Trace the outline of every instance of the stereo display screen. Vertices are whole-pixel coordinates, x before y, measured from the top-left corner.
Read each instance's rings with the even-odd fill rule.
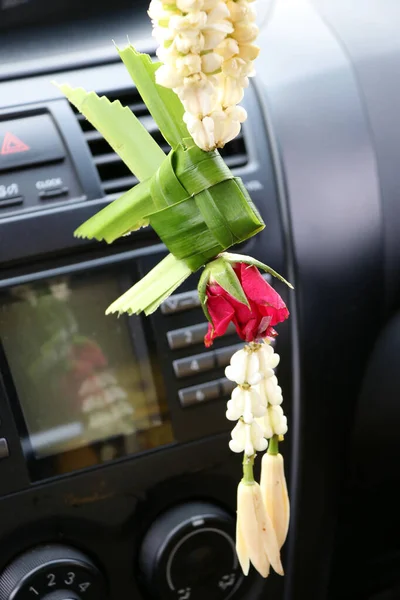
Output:
[[[0,292],[0,333],[4,357],[15,398],[20,408],[19,414],[25,434],[21,434],[30,469],[36,479],[75,470],[170,443],[173,438],[167,407],[157,399],[156,384],[140,318],[105,316],[105,309],[122,292],[117,275],[105,274],[75,275],[17,286]]]

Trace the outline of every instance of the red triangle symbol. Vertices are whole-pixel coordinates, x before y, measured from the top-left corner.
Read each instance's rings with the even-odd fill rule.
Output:
[[[15,153],[24,152],[30,150],[30,147],[27,145],[16,136],[10,132],[6,132],[1,150],[1,155],[6,155]]]

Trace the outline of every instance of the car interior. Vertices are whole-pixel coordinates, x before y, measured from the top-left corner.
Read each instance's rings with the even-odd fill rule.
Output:
[[[267,228],[232,250],[256,257],[284,275],[294,286],[293,292],[279,282],[275,286],[289,307],[291,318],[280,326],[276,346],[289,430],[282,445],[291,503],[290,531],[283,552],[284,577],[274,574],[263,580],[254,570],[244,578],[235,553],[236,489],[242,466],[228,448],[230,426],[224,415],[233,385],[223,374],[233,352],[242,346],[231,327],[207,352],[202,343],[207,327],[196,290],[198,274],[192,276],[150,316],[104,316],[108,305],[166,256],[166,247],[151,227],[142,228],[111,244],[73,237],[78,226],[139,182],[95,128],[66,100],[57,83],[92,90],[130,108],[166,153],[169,149],[115,49],[130,43],[155,58],[156,42],[152,33],[147,0],[54,0],[0,0],[0,600],[228,600],[400,600],[400,34],[399,0],[257,0],[260,55],[242,103],[249,114],[240,134],[220,151],[227,165],[244,183]],[[108,413],[95,408],[98,393],[109,399]]]

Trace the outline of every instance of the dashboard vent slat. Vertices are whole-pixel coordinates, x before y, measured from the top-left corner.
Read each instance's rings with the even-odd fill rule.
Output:
[[[101,181],[104,195],[114,199],[138,183],[137,179],[104,139],[83,116],[74,109],[77,120],[81,128],[91,153]],[[140,120],[166,154],[171,150],[163,138],[136,89],[133,88],[127,91],[122,90],[118,93],[104,93],[112,101],[119,99],[123,106],[128,106]],[[221,153],[229,167],[234,171],[247,165],[248,157],[244,137],[241,133],[237,138],[225,146]]]

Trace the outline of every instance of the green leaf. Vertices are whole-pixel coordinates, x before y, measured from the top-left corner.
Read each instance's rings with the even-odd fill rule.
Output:
[[[213,261],[207,265],[206,269],[209,273],[209,278],[210,284],[214,280],[229,294],[239,302],[250,308],[248,301],[238,278],[233,268],[229,262],[224,259],[223,253],[219,258]]]
[[[243,263],[251,265],[256,267],[270,274],[278,279],[282,282],[286,284],[289,288],[294,289],[291,283],[289,282],[282,276],[270,267],[267,265],[249,256],[225,252],[220,255],[227,260],[232,263]]]
[[[154,203],[150,193],[150,179],[135,186],[125,193],[119,198],[111,203],[84,223],[75,231],[74,236],[81,238],[96,239],[99,241],[104,240],[108,243],[111,243],[120,237],[130,232],[145,226],[149,225],[150,221],[148,215],[152,213],[154,209]]]
[[[119,313],[138,314],[143,311],[148,315],[155,311],[158,307],[192,272],[184,262],[175,258],[172,254],[169,254],[159,263],[143,278],[118,299],[106,310],[106,314],[115,313]]]
[[[103,136],[109,144],[139,180],[145,180],[151,177],[158,169],[166,155],[145,128],[128,107],[123,107],[119,101],[110,102],[106,97],[100,97],[94,92],[88,92],[81,88],[73,88],[66,84],[60,85],[56,84],[69,100],[89,121]]]
[[[206,290],[209,278],[209,275],[205,267],[202,273],[199,280],[198,287],[198,292],[201,305],[204,313],[208,321],[212,324],[212,319],[207,306],[207,301]]]
[[[184,111],[183,105],[176,94],[173,90],[157,85],[155,81],[155,73],[162,63],[153,63],[149,55],[140,53],[131,45],[121,50],[122,49],[116,48],[149,111],[159,128],[163,136],[172,148],[184,142],[185,137],[193,143],[183,119]]]

